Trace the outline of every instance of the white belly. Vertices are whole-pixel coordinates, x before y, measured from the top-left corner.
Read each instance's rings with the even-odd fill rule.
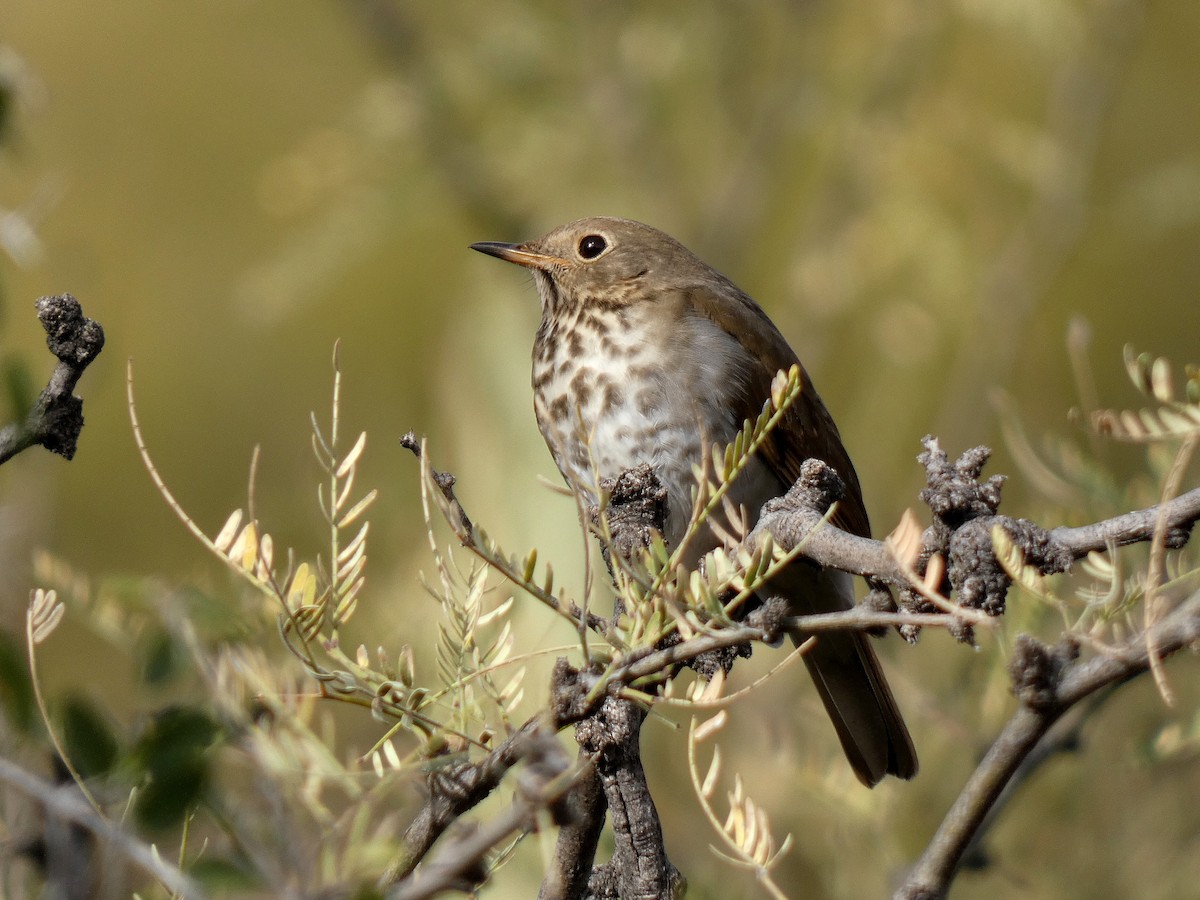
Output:
[[[630,310],[628,328],[603,332],[576,327],[578,352],[553,366],[534,355],[535,412],[554,459],[568,483],[594,503],[599,479],[613,477],[641,463],[650,463],[668,493],[669,510],[664,537],[672,547],[683,537],[691,517],[695,481],[693,466],[702,466],[714,443],[728,444],[742,424],[731,411],[744,388],[737,376],[742,347],[705,318],[686,319],[674,333],[654,338],[659,330],[638,326],[636,311]],[[747,526],[752,525],[763,502],[782,492],[777,480],[759,463],[753,461],[736,482],[730,498],[747,509]],[[716,545],[716,538],[707,529],[689,545],[695,558]],[[666,366],[665,359],[684,360],[682,365]]]

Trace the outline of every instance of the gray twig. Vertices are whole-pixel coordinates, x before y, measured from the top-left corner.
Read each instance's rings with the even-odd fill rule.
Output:
[[[98,814],[79,794],[73,783],[60,787],[54,785],[27,771],[11,760],[0,756],[0,779],[40,803],[49,815],[80,825],[118,849],[125,857],[152,876],[175,895],[193,900],[203,900],[204,894],[196,882],[148,846]]]

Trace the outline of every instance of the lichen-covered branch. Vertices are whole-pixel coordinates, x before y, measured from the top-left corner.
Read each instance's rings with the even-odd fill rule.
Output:
[[[647,712],[635,703],[609,696],[595,714],[584,719],[576,727],[576,740],[596,770],[605,799],[614,840],[614,851],[610,861],[594,869],[588,883],[589,895],[599,897],[636,897],[648,900],[667,900],[678,895],[683,878],[666,855],[661,824],[640,757],[640,730]]]
[[[1067,549],[1076,560],[1094,551],[1104,551],[1110,546],[1122,546],[1152,540],[1161,513],[1166,529],[1166,548],[1178,549],[1186,543],[1196,522],[1200,520],[1200,488],[1195,488],[1176,497],[1162,505],[1127,513],[1089,525],[1076,527],[1061,526],[1050,531],[1052,538]]]

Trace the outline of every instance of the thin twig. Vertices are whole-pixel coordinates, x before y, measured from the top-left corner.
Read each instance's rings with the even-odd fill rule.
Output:
[[[205,895],[197,883],[149,847],[99,815],[74,792],[74,784],[67,787],[57,787],[25,770],[11,760],[0,755],[0,779],[39,802],[48,813],[79,825],[116,847],[130,860],[157,880],[170,891],[189,900],[203,900]]]

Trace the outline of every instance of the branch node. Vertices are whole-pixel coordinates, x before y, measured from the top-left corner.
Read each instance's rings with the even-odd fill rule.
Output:
[[[1001,490],[1007,477],[995,474],[983,482],[978,481],[991,452],[985,445],[966,450],[952,466],[936,438],[927,434],[921,441],[925,449],[916,459],[926,468],[927,487],[921,491],[920,497],[930,508],[937,520],[951,531],[970,519],[995,514],[999,507]]]
[[[571,666],[565,658],[560,657],[556,660],[551,676],[549,707],[550,714],[558,727],[578,721],[591,713],[599,704],[599,698],[588,700],[590,689],[594,682],[593,673],[585,673]]]
[[[822,517],[832,504],[844,498],[846,494],[846,486],[840,475],[824,461],[811,457],[802,463],[799,477],[783,497],[771,499],[762,507],[760,518],[772,513],[805,510]]]
[[[85,317],[77,300],[69,294],[40,297],[35,304],[39,319],[47,335],[47,346],[59,361],[47,384],[21,424],[13,424],[0,431],[0,464],[31,445],[38,444],[69,460],[73,458],[84,423],[83,401],[72,393],[87,366],[98,356],[104,345],[104,331],[98,323]]]
[[[57,359],[81,372],[101,353],[105,340],[103,329],[97,322],[84,316],[77,300],[69,294],[40,297],[35,304],[39,319],[47,334],[47,346]]]
[[[655,533],[661,533],[666,518],[668,494],[650,465],[645,463],[623,471],[615,478],[601,479],[599,487],[608,498],[604,508],[612,538],[611,547],[602,541],[602,550],[607,564],[611,550],[630,562],[637,560],[641,551],[649,547]],[[601,510],[593,506],[590,510],[592,525],[599,525]]]
[[[786,632],[786,620],[792,613],[789,603],[782,597],[775,595],[766,599],[745,616],[745,623],[750,626],[761,629],[763,633],[763,642],[771,646],[778,646]],[[746,656],[750,655],[748,644]]]
[[[1049,647],[1029,635],[1021,634],[1017,639],[1008,669],[1013,685],[1013,694],[1025,705],[1039,712],[1053,711],[1062,705],[1059,696],[1059,688],[1063,674],[1074,660],[1079,656],[1080,649],[1078,639],[1067,634],[1053,647]]]

